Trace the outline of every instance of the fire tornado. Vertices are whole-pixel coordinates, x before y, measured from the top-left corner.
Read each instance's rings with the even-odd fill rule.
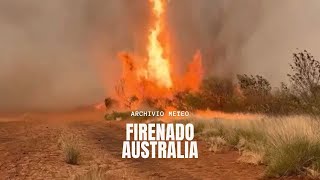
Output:
[[[117,100],[123,104],[130,104],[125,106],[132,108],[132,100],[139,99],[139,102],[146,98],[170,98],[175,93],[180,91],[189,90],[197,91],[202,78],[202,63],[200,50],[196,53],[192,61],[189,65],[186,65],[187,69],[183,76],[179,77],[172,66],[171,52],[169,48],[171,45],[167,35],[169,34],[168,29],[168,23],[166,22],[167,8],[167,0],[149,0],[151,10],[150,11],[151,22],[148,26],[148,34],[146,35],[147,39],[145,44],[146,55],[142,58],[137,56],[133,53],[123,52],[119,53],[119,57],[122,61],[123,65],[123,69],[122,77],[115,89],[118,96]]]
[[[164,22],[164,13],[166,9],[165,4],[165,0],[149,0],[152,4],[152,12],[155,18],[155,22],[151,28],[150,33],[148,37],[148,45],[147,49],[148,53],[148,61],[147,65],[148,79],[155,81],[158,86],[167,88],[171,88],[173,84],[171,76],[170,67],[170,61],[168,57],[164,57],[164,42],[160,42],[160,37],[161,33],[165,30],[163,22]]]

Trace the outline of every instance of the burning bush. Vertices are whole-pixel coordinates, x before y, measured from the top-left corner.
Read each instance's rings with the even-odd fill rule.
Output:
[[[290,79],[290,85],[282,83],[280,87],[276,89],[272,89],[271,85],[267,79],[260,75],[253,75],[241,74],[237,75],[237,83],[231,79],[212,77],[203,80],[199,86],[191,88],[186,87],[180,88],[179,83],[174,81],[175,85],[178,84],[176,88],[164,90],[158,87],[153,83],[146,80],[141,80],[141,89],[134,88],[135,90],[131,93],[132,87],[127,84],[137,86],[136,78],[133,82],[129,81],[135,74],[129,73],[127,78],[122,79],[116,89],[119,99],[126,109],[133,109],[145,107],[164,110],[173,107],[178,110],[185,110],[192,111],[209,109],[230,112],[244,112],[265,113],[275,115],[302,114],[311,114],[318,115],[320,111],[320,62],[316,60],[310,53],[305,51],[293,54],[293,64],[290,65],[292,73],[287,75]],[[115,102],[109,98],[104,101],[107,108]],[[197,68],[196,74],[190,73],[188,77],[192,77],[201,71]],[[130,62],[129,69],[136,70]],[[201,57],[197,57],[195,62],[200,62]]]

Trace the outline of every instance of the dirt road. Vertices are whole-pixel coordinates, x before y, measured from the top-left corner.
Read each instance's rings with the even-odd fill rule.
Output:
[[[103,168],[110,173],[118,177],[123,177],[133,179],[230,179],[257,179],[262,177],[263,171],[263,166],[253,166],[240,163],[237,162],[238,155],[237,152],[231,152],[219,154],[215,154],[209,151],[204,142],[198,141],[199,155],[199,159],[121,159],[122,145],[122,141],[125,140],[125,122],[108,122],[103,120],[103,114],[99,113],[78,113],[50,114],[28,114],[5,117],[0,118],[0,179],[71,179],[77,175],[85,174],[92,169],[97,168]],[[63,153],[59,146],[59,137],[64,133],[70,133],[78,135],[81,149],[81,157],[79,165],[70,165],[65,162]]]

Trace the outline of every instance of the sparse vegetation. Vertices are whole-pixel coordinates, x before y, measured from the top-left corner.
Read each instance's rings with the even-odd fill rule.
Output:
[[[120,171],[116,170],[111,170],[107,168],[98,167],[100,168],[95,168],[88,171],[87,173],[78,175],[73,178],[73,180],[99,180],[118,179],[123,179],[121,180],[133,179],[133,171],[124,170]]]
[[[252,164],[263,164],[267,165],[266,176],[272,177],[298,175],[307,175],[313,178],[318,178],[320,173],[320,123],[317,116],[320,115],[320,63],[307,51],[298,52],[293,54],[293,63],[290,65],[291,71],[288,75],[289,79],[289,84],[282,83],[279,88],[273,89],[267,79],[259,75],[237,75],[237,83],[224,79],[211,78],[204,80],[200,92],[196,93],[186,92],[179,95],[179,102],[177,108],[186,109],[204,109],[217,110],[227,112],[236,112],[265,114],[265,116],[252,120],[225,120],[221,119],[211,120],[194,120],[195,133],[207,142],[209,150],[213,152],[218,153],[227,149],[235,149],[239,151],[240,155],[239,161]],[[188,104],[186,100],[188,96],[196,96],[197,102],[201,102],[201,106],[195,103]]]
[[[176,92],[171,98],[152,98],[148,97],[140,100],[135,96],[125,96],[123,82],[117,89],[118,95],[129,109],[133,107],[140,101],[149,107],[156,109],[166,109],[166,107],[173,107],[179,110],[186,110],[190,111],[203,110],[207,109],[226,112],[237,112],[262,113],[272,115],[286,115],[311,114],[316,116],[320,115],[320,62],[315,59],[307,50],[293,54],[293,62],[290,66],[291,70],[288,75],[289,79],[288,84],[282,82],[278,88],[272,88],[270,82],[264,77],[260,75],[237,74],[236,79],[212,77],[204,79],[198,92],[194,92],[187,90]],[[113,104],[111,99],[106,99],[105,103],[107,108]],[[113,115],[120,115],[113,113],[107,115],[105,119],[114,119]],[[125,116],[123,113],[120,117]]]
[[[105,180],[110,178],[108,176],[107,178],[107,173],[106,175],[107,169],[103,168],[96,168],[94,169],[93,169],[84,174],[79,175],[75,176],[73,180]]]
[[[62,133],[59,139],[59,145],[62,150],[64,154],[66,163],[74,165],[77,165],[79,162],[80,154],[79,139],[76,135],[67,133]]]
[[[199,92],[191,92],[189,91],[177,92],[169,105],[173,106],[180,110],[187,110],[191,111],[198,110],[203,110],[207,109],[228,112],[238,112],[261,113],[272,115],[284,115],[311,114],[316,116],[320,114],[320,62],[315,59],[307,50],[293,54],[293,63],[290,65],[291,71],[288,75],[289,79],[289,84],[281,83],[280,87],[273,89],[267,79],[260,75],[253,75],[241,74],[237,75],[237,82],[227,79],[215,78],[211,77],[203,81]]]
[[[253,164],[263,164],[267,165],[266,175],[271,177],[295,175],[302,174],[317,174],[319,171],[320,149],[320,137],[319,122],[310,117],[304,116],[290,116],[285,118],[273,117],[262,117],[257,120],[199,120],[194,120],[195,128],[199,137],[203,138],[208,143],[210,151],[217,152],[223,151],[226,147],[229,148],[238,150],[241,156],[238,161]]]
[[[172,106],[179,110],[186,110],[190,111],[203,110],[216,110],[226,112],[265,114],[266,116],[259,119],[251,120],[224,120],[220,119],[212,120],[200,120],[192,121],[195,128],[195,132],[208,143],[209,150],[216,153],[230,149],[234,149],[238,150],[241,156],[238,161],[253,164],[263,164],[267,165],[266,176],[274,177],[281,176],[287,176],[301,174],[307,174],[313,177],[319,177],[320,167],[320,134],[318,116],[320,113],[320,63],[307,51],[298,52],[293,54],[293,63],[290,65],[291,71],[288,75],[289,79],[288,84],[282,82],[279,88],[273,89],[267,79],[260,75],[246,75],[248,74],[237,75],[236,80],[211,77],[203,81],[199,91],[195,92],[188,91],[178,92],[170,99],[145,99],[145,103],[154,108],[162,109],[168,106]],[[128,119],[131,115],[126,112],[122,113],[116,112],[106,115],[106,120]],[[134,96],[127,101],[130,107],[138,100]],[[286,118],[282,117],[286,114]]]

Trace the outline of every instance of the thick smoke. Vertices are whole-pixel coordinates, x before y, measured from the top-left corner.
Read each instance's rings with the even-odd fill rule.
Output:
[[[229,0],[201,0],[197,1],[189,0],[185,0],[182,6],[180,1],[172,1],[170,8],[170,19],[171,26],[175,40],[177,56],[176,59],[182,59],[183,65],[190,58],[196,49],[200,49],[203,55],[206,74],[211,75],[228,76],[232,76],[241,61],[241,50],[255,31],[259,24],[262,16],[262,10],[263,6],[262,1],[250,0],[241,1]]]
[[[136,0],[57,0],[53,1],[29,0],[0,0],[0,100],[0,110],[60,109],[89,104],[100,101],[103,97],[112,93],[116,80],[121,76],[121,64],[117,57],[117,53],[121,51],[135,52],[139,56],[145,55],[145,46],[149,16],[149,6],[148,1]],[[303,1],[299,0],[241,0],[171,0],[169,4],[168,20],[171,34],[173,56],[181,71],[191,59],[196,50],[200,49],[202,53],[207,75],[232,76],[237,73],[252,73],[264,75],[276,84],[287,79],[285,75],[289,70],[288,65],[291,59],[291,54],[296,48],[309,49],[315,56],[320,58],[319,48],[320,38],[317,34],[320,30],[320,21],[318,20],[320,3],[316,0]]]
[[[70,1],[60,0],[51,1],[31,0],[0,0],[0,7],[0,82],[1,86],[0,91],[0,111],[6,111],[40,109],[60,109],[73,106],[76,104],[81,105],[96,100],[101,91],[94,74],[95,70],[90,65],[87,50],[87,37],[88,31],[87,20],[87,9],[85,0],[79,0],[75,3]]]
[[[204,56],[206,71],[207,75],[229,76],[233,76],[238,73],[244,73],[261,74],[267,77],[274,85],[287,80],[286,75],[289,71],[289,64],[292,57],[292,53],[296,51],[296,48],[310,50],[320,60],[319,43],[320,37],[316,35],[320,28],[320,22],[317,18],[319,14],[317,10],[320,6],[320,2],[316,0],[305,1],[295,0],[262,0],[258,1],[254,0],[244,0],[240,1],[234,0],[184,0],[183,6],[181,1],[171,1],[170,12],[170,20],[176,42],[176,51],[180,59],[186,62],[196,48],[200,48]]]
[[[292,62],[292,53],[297,51],[297,49],[306,49],[309,51],[320,61],[320,38],[317,34],[320,30],[319,12],[320,4],[319,0],[310,0],[306,1],[294,0],[284,0],[280,1],[274,0],[269,1],[265,0],[264,3],[263,15],[260,24],[256,29],[255,33],[252,34],[244,46],[242,51],[243,57],[240,65],[239,66],[241,72],[247,72],[265,75],[273,84],[278,85],[282,81],[287,81],[286,74],[291,71],[288,64]]]

